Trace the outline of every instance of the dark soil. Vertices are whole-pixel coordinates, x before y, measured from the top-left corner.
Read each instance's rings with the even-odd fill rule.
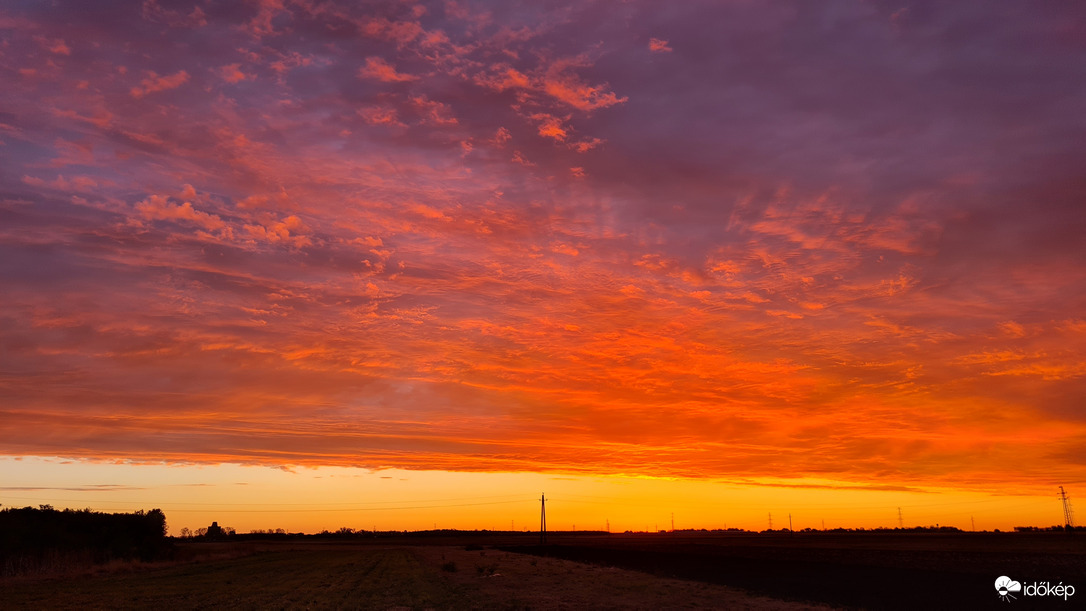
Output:
[[[1000,599],[993,585],[998,576],[1007,575],[1025,585],[1035,582],[1073,584],[1078,592],[1070,599],[1016,595],[1015,608],[1079,608],[1086,599],[1086,536],[1073,539],[1062,535],[993,534],[917,535],[803,533],[795,535],[754,535],[738,537],[643,536],[584,538],[545,545],[502,547],[506,550],[642,571],[653,574],[741,588],[753,593],[789,600],[871,609],[953,609],[1006,608],[1007,602]]]

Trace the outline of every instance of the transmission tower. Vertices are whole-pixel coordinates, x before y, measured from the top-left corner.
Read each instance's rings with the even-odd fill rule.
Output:
[[[768,529],[771,530],[773,529],[772,514],[770,511],[768,514]]]
[[[545,505],[545,495],[541,495],[541,514],[540,539],[540,543],[546,543],[546,528]]]
[[[1073,509],[1070,500],[1070,498],[1064,490],[1063,486],[1060,486],[1060,493],[1059,498],[1061,499],[1063,507],[1065,524],[1068,529],[1074,528],[1073,513]]]
[[[898,514],[899,528],[904,529],[902,512],[900,506],[896,509],[898,510]]]

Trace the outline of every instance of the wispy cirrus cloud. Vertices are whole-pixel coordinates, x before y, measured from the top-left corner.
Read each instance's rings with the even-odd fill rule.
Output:
[[[141,487],[111,484],[94,484],[96,485],[68,487],[44,487],[22,486],[8,486],[0,487],[0,490],[15,492],[46,491],[64,491],[87,492],[104,492],[125,491],[144,490],[147,488]]]

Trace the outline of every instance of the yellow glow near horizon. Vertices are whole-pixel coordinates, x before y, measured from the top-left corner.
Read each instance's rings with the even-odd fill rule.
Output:
[[[46,504],[111,512],[158,508],[165,510],[171,534],[177,535],[183,526],[194,530],[215,521],[243,533],[259,528],[311,533],[345,527],[361,530],[491,529],[537,530],[539,523],[539,495],[546,493],[548,526],[552,530],[604,530],[609,523],[612,532],[670,529],[673,513],[676,528],[734,528],[764,530],[772,513],[773,528],[788,528],[790,513],[793,529],[896,527],[900,507],[905,526],[955,526],[964,530],[1007,530],[1020,525],[1049,526],[1061,522],[1060,504],[1053,497],[1033,494],[999,496],[981,492],[947,489],[867,490],[840,481],[771,479],[743,482],[650,477],[389,470],[374,471],[337,467],[278,469],[256,466],[135,464],[6,457],[0,459],[0,467],[7,474],[0,501],[5,507]]]

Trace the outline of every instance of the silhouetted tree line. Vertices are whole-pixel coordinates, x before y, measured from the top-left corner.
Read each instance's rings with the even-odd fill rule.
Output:
[[[232,527],[226,526],[220,528],[216,521],[209,527],[203,527],[192,530],[186,527],[180,529],[178,537],[184,539],[194,538],[199,539],[214,540],[221,539],[235,535],[237,531]]]
[[[850,528],[839,528],[826,529],[808,528],[798,529],[793,532],[799,533],[815,533],[819,532],[842,533],[958,533],[963,532],[960,528],[952,526],[945,526],[933,525],[935,526],[897,527],[880,527],[866,528],[862,527]],[[764,530],[759,532],[766,533],[787,533],[792,532],[786,528],[772,530]]]
[[[59,511],[48,505],[38,507],[6,508],[0,511],[0,574],[9,575],[61,571],[80,566],[105,563],[115,560],[130,560],[151,561],[168,556],[173,547],[166,538],[167,527],[165,515],[160,509],[114,514],[95,512],[88,509]]]
[[[1074,527],[1067,525],[1055,525],[1047,527],[1027,526],[1015,526],[1013,531],[1020,532],[1086,532],[1086,526],[1074,526]]]
[[[428,538],[438,536],[468,537],[477,536],[507,535],[531,537],[538,537],[538,531],[511,531],[480,529],[468,530],[450,529],[404,530],[383,530],[355,529],[348,527],[342,527],[334,531],[325,529],[313,534],[297,533],[290,533],[281,528],[275,529],[254,529],[247,533],[233,532],[229,528],[226,539],[232,541],[315,539],[347,540],[377,538]],[[180,538],[200,539],[206,529],[194,531],[182,528]],[[563,536],[576,535],[590,536],[608,534],[604,531],[578,531],[573,532],[562,531]]]

